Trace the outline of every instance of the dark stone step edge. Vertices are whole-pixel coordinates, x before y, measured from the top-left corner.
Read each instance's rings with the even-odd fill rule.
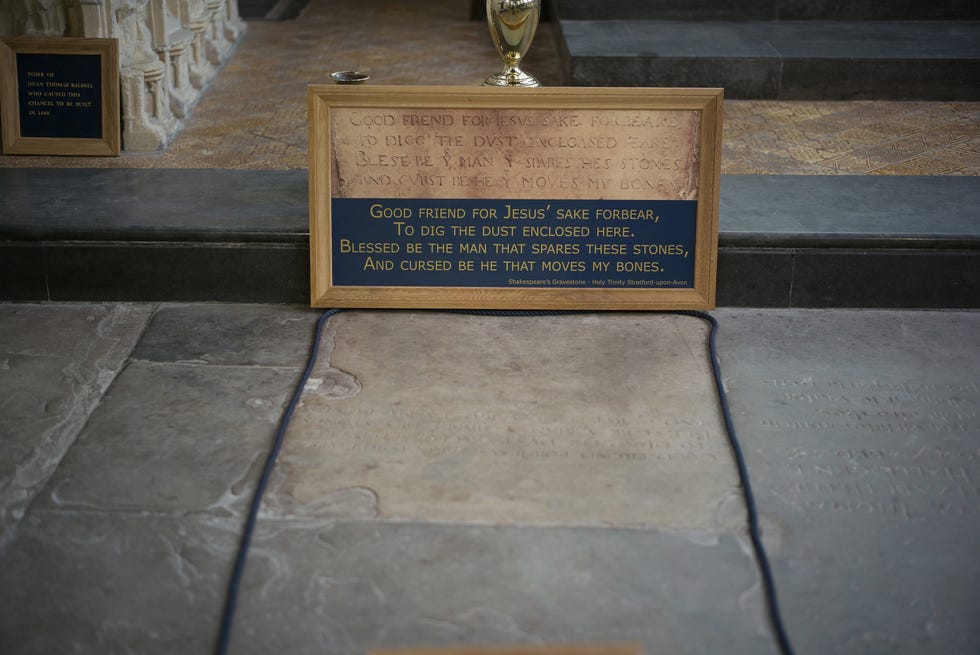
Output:
[[[307,304],[309,300],[309,249],[302,244],[80,243],[0,244],[0,301],[121,301],[226,302]],[[718,306],[781,307],[952,308],[980,308],[980,256],[976,250],[896,250],[751,248],[723,246],[719,248],[717,302]]]
[[[567,83],[576,86],[697,86],[724,87],[727,98],[748,99],[831,100],[879,99],[980,101],[980,23],[840,23],[842,32],[828,42],[824,38],[833,22],[721,22],[619,21],[558,21],[559,50]],[[708,43],[710,49],[686,48],[686,43]],[[655,38],[660,27],[666,28],[666,40]],[[938,50],[927,46],[936,40],[943,46]],[[628,38],[623,31],[628,28],[634,32]],[[902,34],[915,36],[903,42]],[[644,54],[644,47],[652,48],[651,54]],[[814,39],[803,38],[812,31]]]
[[[570,0],[545,0],[545,4],[551,6],[551,14],[562,19],[595,20],[613,19],[648,20],[838,20],[882,21],[887,20],[980,20],[980,6],[972,0],[940,0],[932,2],[886,2],[870,3],[865,0],[746,0],[736,3],[725,0],[603,0],[599,11],[594,1]]]

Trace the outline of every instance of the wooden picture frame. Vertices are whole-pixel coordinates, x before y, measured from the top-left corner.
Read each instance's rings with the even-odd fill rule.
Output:
[[[16,37],[0,41],[0,118],[2,122],[3,154],[27,155],[119,156],[121,141],[119,82],[119,56],[117,40],[67,37]]]
[[[719,89],[431,87],[320,85],[309,87],[311,305],[319,307],[599,310],[711,309],[715,300],[723,90]]]
[[[525,646],[496,646],[412,648],[403,648],[374,650],[370,651],[367,655],[644,655],[644,650],[642,644],[584,644],[580,645],[547,645]]]

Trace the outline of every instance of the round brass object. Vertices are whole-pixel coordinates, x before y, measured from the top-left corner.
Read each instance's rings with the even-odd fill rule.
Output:
[[[357,71],[339,71],[331,74],[331,78],[338,84],[355,84],[362,83],[370,79],[370,76],[364,73]]]

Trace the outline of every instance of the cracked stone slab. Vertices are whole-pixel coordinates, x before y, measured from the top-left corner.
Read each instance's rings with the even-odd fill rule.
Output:
[[[0,442],[3,452],[0,462],[0,545],[6,541],[34,495],[54,471],[101,397],[125,362],[155,308],[151,305],[107,304],[48,304],[40,305],[0,305]]]
[[[237,513],[247,503],[284,409],[306,363],[318,313],[305,308],[253,305],[192,304],[163,306],[154,315],[132,354],[133,361],[120,375],[47,488],[40,495],[38,503],[42,508],[93,509],[108,511],[208,511]]]
[[[803,652],[866,653],[974,653],[980,650],[980,454],[980,312],[811,311],[722,310],[717,313],[720,322],[719,347],[737,429],[747,457],[791,637]]]
[[[177,363],[213,365],[272,366],[301,368],[305,366],[319,312],[308,308],[288,306],[221,304],[164,305],[154,316],[133,355],[134,359],[165,363]]]
[[[165,655],[175,653],[207,653],[215,641],[227,580],[239,535],[240,521],[234,519],[204,518],[179,520],[172,516],[144,513],[39,511],[28,515],[4,553],[0,576],[0,645],[6,655],[40,655],[50,653],[79,653]]]
[[[41,509],[94,509],[104,511],[210,511],[224,514],[241,512],[247,504],[288,400],[301,374],[296,368],[170,364],[134,361],[121,373],[34,504]]]
[[[738,484],[724,435],[706,352],[706,325],[692,317],[645,314],[570,315],[541,317],[503,317],[401,312],[346,312],[332,318],[321,350],[321,373],[315,374],[290,427],[273,483],[265,499],[264,517],[317,516],[482,523],[560,525],[656,526],[664,529],[712,532],[741,524],[741,510],[732,499]]]

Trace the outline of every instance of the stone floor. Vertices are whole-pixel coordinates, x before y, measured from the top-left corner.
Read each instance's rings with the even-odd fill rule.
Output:
[[[357,69],[370,73],[378,84],[475,85],[500,66],[484,22],[468,20],[469,6],[456,0],[401,2],[390,0],[312,0],[297,20],[252,22],[237,51],[206,91],[182,131],[165,151],[153,153],[125,153],[119,158],[0,156],[0,167],[64,167],[300,169],[307,168],[307,124],[306,85],[331,83],[331,71]],[[728,101],[725,108],[723,174],[916,175],[980,175],[980,102],[880,102]],[[526,66],[550,86],[564,83],[552,24],[543,23],[526,59]]]
[[[745,532],[745,511],[711,386],[705,348],[706,325],[693,317],[650,314],[596,314],[515,318],[400,311],[350,311],[331,318],[265,500],[242,589],[231,653],[364,653],[373,648],[447,645],[640,642],[648,653],[775,653]],[[5,455],[0,465],[0,651],[7,653],[207,653],[212,649],[242,516],[285,404],[305,365],[317,312],[290,306],[197,304],[0,304],[0,429]],[[752,476],[787,627],[799,654],[976,653],[980,645],[980,460],[979,313],[839,310],[718,310],[720,356],[733,414]]]
[[[363,654],[374,648],[438,645],[640,642],[648,654],[775,653],[745,528],[745,509],[708,374],[705,325],[695,318],[652,314],[612,314],[509,318],[401,311],[351,311],[331,318],[263,507],[242,590],[231,653]],[[0,653],[210,653],[245,509],[280,416],[306,361],[318,312],[294,305],[135,303],[0,304]],[[719,309],[719,350],[735,423],[747,457],[789,634],[799,654],[966,654],[980,652],[980,385],[980,313],[965,311]],[[296,21],[256,22],[167,151],[110,158],[0,157],[0,167],[209,168],[300,171],[306,167],[306,84],[326,82],[332,70],[357,67],[390,84],[474,84],[498,65],[483,24],[466,21],[468,7],[457,1],[314,0]],[[790,175],[977,175],[980,170],[980,103],[727,102],[723,172]],[[544,25],[526,65],[550,84],[562,83],[551,27]]]

